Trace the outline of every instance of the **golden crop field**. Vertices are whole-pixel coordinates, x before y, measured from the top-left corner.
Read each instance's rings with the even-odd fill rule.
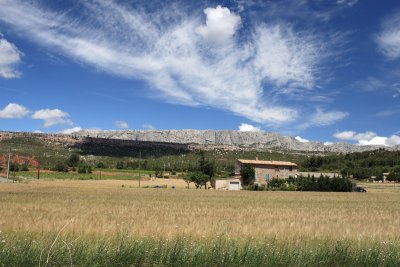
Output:
[[[188,236],[195,239],[212,238],[223,235],[228,238],[252,238],[256,239],[273,238],[280,240],[309,238],[314,239],[340,239],[357,241],[383,241],[398,240],[400,236],[400,186],[373,184],[367,185],[368,193],[284,192],[225,191],[184,189],[186,184],[181,180],[167,179],[160,179],[156,181],[143,181],[142,186],[168,184],[168,189],[137,188],[137,181],[127,181],[105,180],[100,181],[50,180],[33,181],[26,183],[0,184],[0,231],[22,234],[38,234],[42,235],[57,232],[61,229],[63,234],[71,234],[79,236],[112,236],[120,231],[136,237],[169,238],[180,236]],[[171,189],[172,184],[178,188]]]

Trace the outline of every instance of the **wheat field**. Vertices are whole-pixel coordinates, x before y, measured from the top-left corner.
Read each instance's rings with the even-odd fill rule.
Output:
[[[169,238],[179,236],[187,236],[198,239],[222,236],[229,238],[275,238],[279,240],[308,238],[317,239],[339,239],[361,241],[386,241],[399,239],[400,211],[400,188],[384,185],[374,185],[365,193],[276,192],[225,191],[184,189],[185,184],[182,180],[160,179],[156,181],[142,181],[142,186],[153,184],[166,184],[169,188],[137,188],[137,181],[85,181],[63,180],[47,181],[43,180],[17,184],[0,184],[0,231],[6,232],[44,234],[56,232],[63,228],[62,233],[83,236],[108,236],[120,232],[139,237],[155,237]],[[170,189],[173,184],[178,189]]]

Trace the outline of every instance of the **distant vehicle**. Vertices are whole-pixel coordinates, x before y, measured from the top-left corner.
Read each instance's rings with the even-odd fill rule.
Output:
[[[364,188],[360,186],[356,186],[358,187],[353,188],[353,192],[366,192],[368,191]]]

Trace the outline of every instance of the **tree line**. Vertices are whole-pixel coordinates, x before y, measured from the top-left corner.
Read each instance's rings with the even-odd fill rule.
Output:
[[[368,179],[375,176],[377,180],[383,180],[383,173],[390,173],[393,180],[400,179],[400,151],[388,151],[384,149],[379,149],[374,151],[358,152],[346,154],[333,154],[325,156],[311,156],[303,160],[300,164],[300,171],[334,171],[339,172],[342,176],[347,177],[351,176],[356,179]]]

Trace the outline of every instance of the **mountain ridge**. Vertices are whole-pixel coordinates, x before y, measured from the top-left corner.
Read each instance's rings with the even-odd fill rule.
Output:
[[[275,150],[289,151],[346,153],[357,152],[370,151],[382,148],[393,151],[400,150],[400,146],[387,147],[370,145],[366,146],[356,145],[344,142],[339,142],[328,145],[318,141],[302,142],[291,136],[285,136],[275,132],[257,132],[229,130],[196,130],[188,129],[186,130],[83,130],[68,134],[55,134],[43,133],[21,132],[8,132],[4,131],[0,132],[0,140],[16,137],[33,137],[41,139],[49,143],[53,143],[61,145],[68,145],[76,143],[85,142],[103,143],[109,141],[114,143],[120,141],[132,141],[142,143],[155,143],[173,146],[187,145],[189,149],[199,149],[210,150],[214,149],[237,150],[256,150],[260,151]]]

